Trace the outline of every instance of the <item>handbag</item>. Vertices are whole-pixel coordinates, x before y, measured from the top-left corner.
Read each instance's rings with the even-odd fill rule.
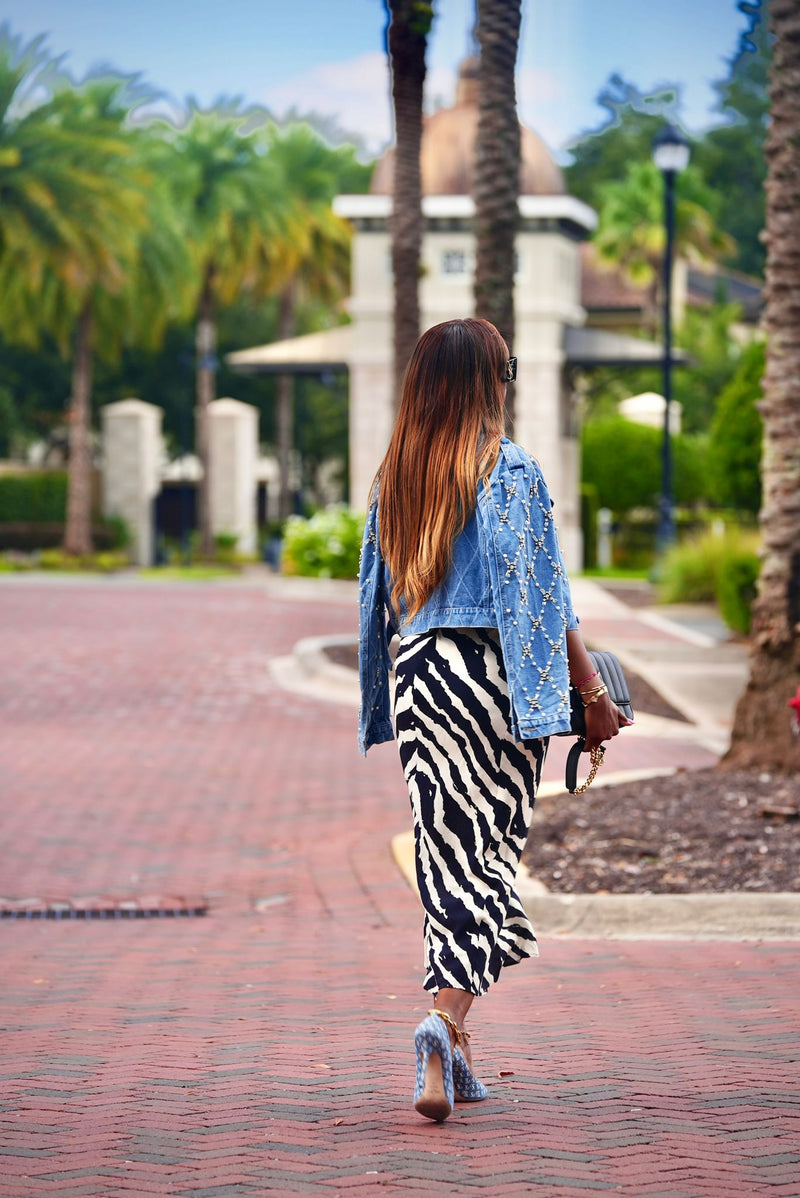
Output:
[[[604,747],[600,746],[592,751],[590,772],[585,782],[579,786],[577,780],[579,758],[585,748],[586,727],[584,702],[577,686],[570,686],[571,731],[558,734],[564,736],[574,735],[578,737],[568,754],[565,773],[566,789],[572,794],[580,794],[587,790],[595,778],[603,759]],[[599,676],[599,682],[606,686],[611,700],[629,720],[633,720],[633,710],[627,682],[619,660],[613,653],[590,650],[588,655]]]

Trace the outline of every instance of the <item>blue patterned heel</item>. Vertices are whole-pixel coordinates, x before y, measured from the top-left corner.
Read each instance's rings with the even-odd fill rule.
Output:
[[[456,1047],[453,1052],[453,1082],[456,1101],[469,1102],[476,1102],[488,1098],[488,1088],[474,1076],[460,1048]]]
[[[422,1115],[436,1121],[443,1121],[451,1114],[454,1104],[453,1071],[453,1057],[448,1029],[443,1020],[430,1014],[417,1027],[414,1038],[416,1053],[416,1075],[414,1097],[415,1109]]]

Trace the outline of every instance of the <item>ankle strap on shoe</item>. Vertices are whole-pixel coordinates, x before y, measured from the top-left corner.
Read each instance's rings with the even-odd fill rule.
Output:
[[[454,1034],[456,1046],[460,1046],[462,1042],[470,1040],[470,1034],[462,1028],[459,1028],[455,1020],[450,1014],[440,1008],[435,1008],[428,1011],[428,1015],[435,1015],[440,1017]]]

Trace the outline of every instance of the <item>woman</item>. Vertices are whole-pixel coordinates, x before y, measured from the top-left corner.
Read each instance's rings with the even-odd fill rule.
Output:
[[[569,681],[578,684],[586,704],[587,752],[616,734],[623,718],[602,686],[579,635],[545,482],[534,460],[504,437],[504,395],[517,367],[498,331],[486,320],[468,319],[440,323],[421,336],[405,373],[398,419],[376,481],[365,530],[360,573],[360,750],[393,737],[389,693],[389,639],[399,633],[394,710],[399,750],[412,805],[418,885],[424,908],[425,989],[435,991],[434,1007],[414,1032],[417,1058],[415,1105],[420,1114],[439,1121],[451,1114],[454,1101],[486,1098],[486,1088],[474,1077],[465,1019],[475,996],[485,993],[504,967],[537,954],[536,937],[514,888],[549,736],[570,729]]]

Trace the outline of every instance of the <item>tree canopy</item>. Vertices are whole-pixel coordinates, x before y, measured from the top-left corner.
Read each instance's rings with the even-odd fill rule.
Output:
[[[767,26],[768,0],[740,0],[738,7],[748,21],[725,75],[714,84],[718,97],[716,110],[723,121],[691,140],[693,173],[713,197],[711,213],[718,229],[730,239],[720,258],[730,267],[756,275],[763,274],[764,247],[760,236],[764,226],[763,186],[766,172],[764,148],[769,108],[767,78],[771,54],[771,38]],[[604,185],[617,183],[624,178],[631,163],[650,163],[653,138],[666,121],[680,125],[681,89],[678,83],[670,83],[648,93],[620,74],[613,74],[597,98],[606,114],[598,126],[579,135],[570,146],[571,163],[564,169],[569,189],[574,195],[597,208]],[[688,184],[686,173],[679,180],[678,196]]]
[[[737,249],[729,257],[729,264],[749,274],[760,275],[764,272],[765,250],[761,235],[765,222],[764,187],[766,164],[764,148],[769,114],[769,100],[767,87],[772,41],[768,28],[768,0],[740,0],[738,7],[749,21],[730,64],[727,76],[715,84],[718,97],[717,109],[725,122],[710,129],[695,147],[695,161],[706,182],[718,197],[717,223],[733,238]]]
[[[221,325],[224,349],[278,337],[276,298],[292,281],[297,332],[311,331],[339,318],[339,301],[346,292],[349,261],[349,230],[331,209],[335,193],[365,191],[371,171],[348,145],[330,146],[306,124],[277,129],[264,111],[229,103],[207,113],[189,101],[185,120],[177,125],[136,110],[146,96],[135,79],[114,75],[74,82],[46,51],[42,37],[27,45],[2,31],[0,38],[0,447],[6,452],[66,424],[64,404],[76,393],[76,376],[67,363],[81,359],[78,385],[87,422],[98,403],[136,394],[166,407],[166,432],[185,448],[191,446],[191,377],[195,366],[213,374],[218,367],[215,331],[210,351],[194,358],[190,322],[201,310]],[[236,392],[259,404],[265,438],[274,434],[274,387],[269,381],[236,379]],[[303,410],[323,402],[302,390]],[[307,437],[310,454],[321,456],[313,435]],[[342,408],[338,391],[333,411]]]

